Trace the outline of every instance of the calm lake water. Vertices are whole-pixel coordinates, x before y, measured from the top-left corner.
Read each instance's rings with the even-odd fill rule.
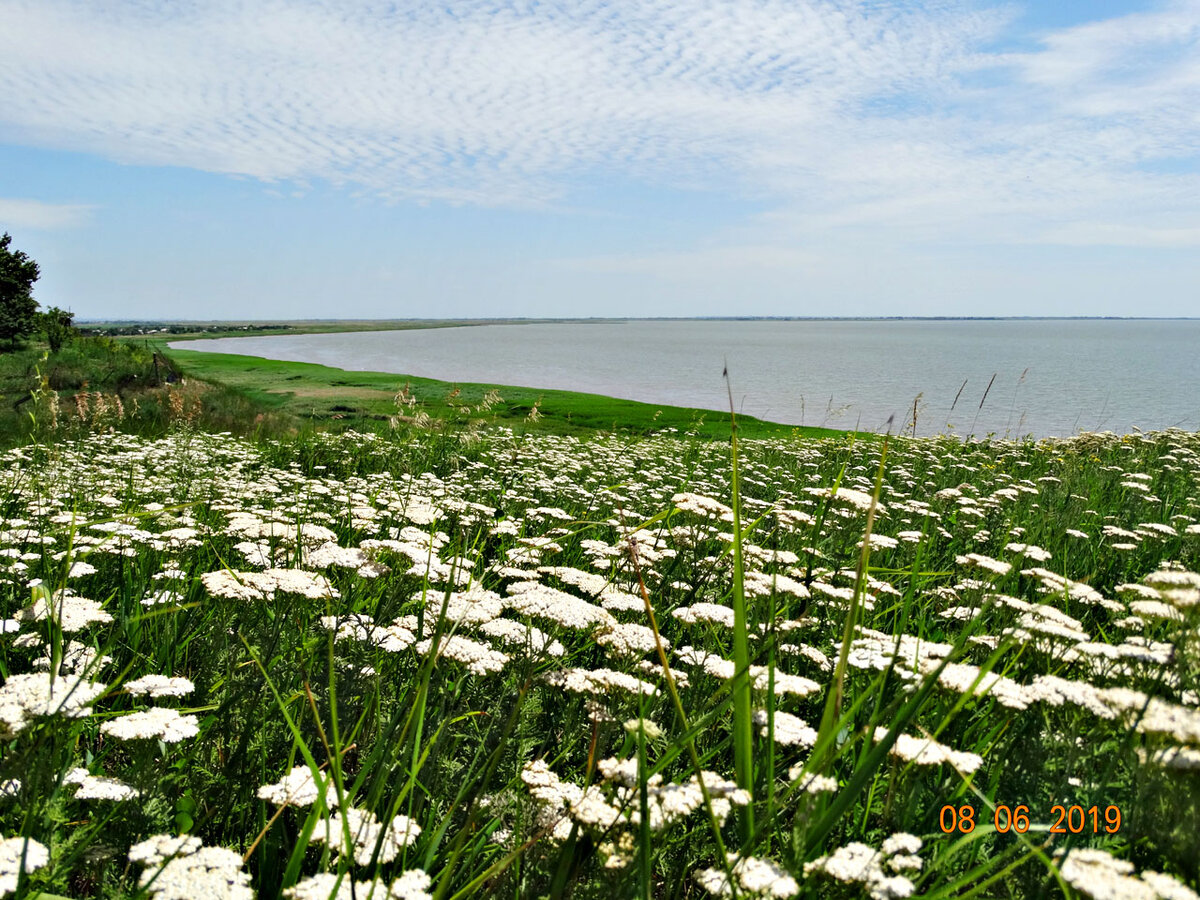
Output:
[[[1181,428],[1200,431],[1200,320],[1001,320],[997,321],[835,320],[777,321],[631,320],[589,323],[507,324],[399,331],[218,339],[179,343],[181,348],[317,363],[349,370],[380,371],[460,382],[478,382],[583,391],[648,402],[720,410],[729,408],[722,370],[727,360],[736,408],[742,413],[783,423],[883,431],[892,415],[898,431],[911,425],[914,400],[919,396],[917,434],[1069,435],[1079,431]]]

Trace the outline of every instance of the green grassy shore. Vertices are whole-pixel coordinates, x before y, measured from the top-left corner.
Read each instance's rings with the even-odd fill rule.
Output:
[[[36,342],[17,352],[0,354],[0,442],[11,446],[49,424],[90,431],[98,414],[116,429],[142,434],[162,434],[176,419],[185,418],[207,430],[229,431],[236,434],[277,436],[309,430],[383,430],[414,422],[436,428],[504,424],[523,432],[584,435],[599,430],[641,434],[674,430],[715,439],[728,437],[727,417],[715,412],[631,401],[584,393],[486,384],[454,383],[380,372],[355,372],[311,364],[168,348],[178,335],[78,338],[53,355]],[[740,416],[739,426],[746,437],[801,435],[816,437],[840,433],[828,429],[802,428]]]
[[[271,360],[255,357],[174,349],[165,351],[184,373],[234,388],[267,408],[278,409],[311,421],[354,423],[365,420],[382,421],[398,417],[408,421],[421,412],[437,420],[463,424],[485,421],[559,433],[579,433],[602,430],[644,433],[673,429],[714,438],[728,438],[727,416],[717,412],[626,400],[588,393],[477,383],[455,383],[388,373],[352,371],[306,363]],[[764,437],[796,433],[812,437],[836,434],[830,429],[802,428],[740,416],[739,426],[747,436]],[[500,398],[482,408],[488,395]]]

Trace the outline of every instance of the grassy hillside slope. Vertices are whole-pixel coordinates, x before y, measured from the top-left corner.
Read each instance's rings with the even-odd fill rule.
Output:
[[[80,337],[52,355],[39,343],[0,355],[0,446],[12,446],[33,437],[70,436],[109,428],[149,436],[164,434],[172,424],[188,423],[202,430],[271,436],[308,430],[379,430],[413,425],[436,428],[503,424],[522,431],[581,434],[604,430],[641,434],[674,430],[714,439],[729,438],[728,416],[722,413],[623,400],[592,394],[485,384],[458,384],[386,373],[349,371],[311,364],[267,360],[255,357],[169,349],[163,339],[114,340],[106,337]],[[745,437],[827,436],[839,433],[828,429],[801,428],[739,416],[739,431]]]
[[[0,354],[0,445],[11,446],[34,438],[67,437],[111,429],[148,436],[162,435],[174,424],[188,423],[207,431],[229,431],[240,435],[284,433],[295,430],[299,423],[285,414],[275,412],[234,389],[222,385],[186,377],[169,359],[144,343],[123,343],[99,337],[76,339],[52,355],[40,343]]]
[[[644,433],[672,428],[711,437],[729,437],[728,416],[711,411],[636,402],[593,394],[487,384],[449,382],[378,372],[355,372],[313,364],[270,360],[257,357],[170,349],[162,342],[149,345],[159,347],[188,375],[230,386],[264,407],[320,423],[404,422],[428,418],[460,424],[492,422],[533,430],[572,433],[605,430]],[[837,433],[827,429],[801,428],[739,416],[739,428],[745,436],[764,437],[789,435],[826,436]]]

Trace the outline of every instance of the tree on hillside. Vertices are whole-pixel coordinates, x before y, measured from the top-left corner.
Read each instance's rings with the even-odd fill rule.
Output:
[[[23,252],[10,250],[11,236],[5,232],[0,239],[0,338],[6,338],[11,348],[21,338],[35,331],[38,325],[37,315],[38,305],[32,294],[32,286],[39,276],[39,266]]]

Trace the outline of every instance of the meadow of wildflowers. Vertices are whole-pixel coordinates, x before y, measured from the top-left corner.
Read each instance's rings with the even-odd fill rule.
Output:
[[[741,441],[736,504],[729,445],[668,432],[650,437],[520,435],[503,428],[326,435],[256,443],[182,428],[157,441],[112,432],[6,451],[0,467],[0,896],[195,898],[735,897],[986,897],[1197,898],[1200,861],[1200,435],[1178,432],[1017,442],[841,438]]]

